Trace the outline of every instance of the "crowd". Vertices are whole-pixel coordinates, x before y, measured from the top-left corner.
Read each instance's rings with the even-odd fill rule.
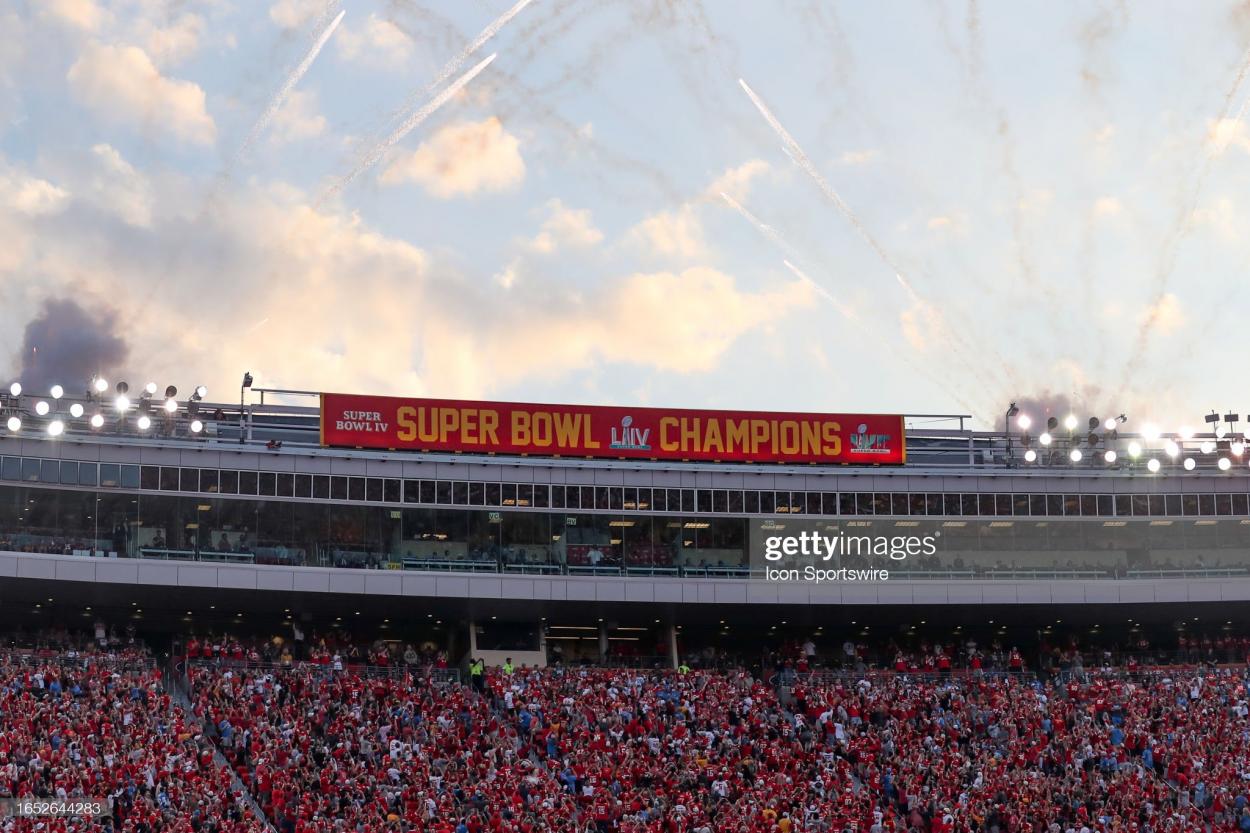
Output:
[[[7,651],[0,658],[0,798],[87,798],[103,800],[110,813],[101,819],[0,818],[0,829],[8,833],[71,833],[109,829],[129,833],[261,833],[267,826],[248,809],[243,792],[233,790],[230,771],[215,763],[214,749],[197,722],[171,701],[159,671],[137,648],[123,648],[110,656],[88,646],[89,655],[71,647],[55,658]]]
[[[1244,671],[1205,669],[1136,679],[1109,675],[1042,684],[1025,675],[916,676],[908,673],[855,675],[822,682],[799,676],[779,686],[741,670],[653,672],[596,669],[494,670],[475,686],[436,683],[420,676],[374,677],[316,667],[245,669],[213,664],[192,667],[196,713],[215,726],[218,742],[282,833],[427,830],[443,833],[533,833],[592,830],[598,833],[842,833],[977,831],[981,833],[1185,833],[1250,830],[1250,724]]]

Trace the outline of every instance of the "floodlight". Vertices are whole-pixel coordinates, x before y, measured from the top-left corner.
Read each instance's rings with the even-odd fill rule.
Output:
[[[1052,435],[1048,432],[1043,432],[1038,439],[1040,443],[1044,446],[1049,446],[1052,441]]]
[[[1191,457],[1187,457],[1183,462],[1183,466],[1186,471],[1193,471],[1196,466],[1196,461]]]
[[[1032,421],[1028,414],[1020,414],[1017,418],[1017,425],[1020,430],[1027,431],[1031,425]]]
[[[1083,457],[1082,452],[1078,448],[1073,448],[1070,453],[1070,458],[1072,462],[1076,463],[1081,461]]]
[[[7,421],[7,427],[9,431],[15,433],[20,431],[22,423],[20,418],[16,416],[10,416]]]
[[[1147,466],[1148,470],[1152,473],[1157,473],[1160,468],[1160,464],[1158,460],[1154,458],[1152,458],[1148,461]]]
[[[1074,414],[1069,414],[1064,420],[1064,426],[1067,430],[1071,431],[1075,429],[1078,423],[1077,419]]]
[[[22,389],[22,385],[18,382],[13,382],[9,388],[10,395],[14,397],[20,396]]]
[[[145,393],[150,396],[155,394],[158,388],[156,383],[150,380],[145,386]]]
[[[91,417],[90,422],[92,428],[97,429],[101,428],[104,423],[104,418],[102,414],[96,413]]]
[[[203,422],[197,419],[190,422],[190,429],[192,433],[198,433],[202,432],[203,428]]]
[[[1104,454],[1104,459],[1106,463],[1110,464],[1116,462],[1117,457],[1117,453],[1113,450],[1107,450]]]
[[[1225,457],[1220,457],[1217,463],[1218,468],[1222,471],[1228,471],[1231,466],[1231,461]]]
[[[178,403],[173,397],[166,399],[166,400],[163,406],[166,412],[172,414],[178,410]]]
[[[203,400],[207,395],[208,391],[207,387],[203,385],[198,385],[195,390],[195,394],[199,399]]]
[[[144,431],[148,430],[151,426],[151,418],[145,414],[139,417],[137,421],[137,426],[139,430]]]
[[[48,424],[46,429],[48,434],[53,437],[61,436],[64,430],[64,424],[61,420],[57,419],[52,421]]]
[[[1215,449],[1215,443],[1209,440],[1201,442],[1200,447],[1201,454],[1211,454]]]
[[[1142,446],[1140,442],[1134,440],[1129,442],[1128,447],[1128,452],[1131,458],[1137,458],[1142,452]]]
[[[71,416],[75,418],[80,418],[84,412],[83,406],[79,403],[73,403],[70,407],[69,411]]]
[[[52,398],[58,400],[64,396],[64,390],[62,386],[58,384],[54,384],[50,389],[50,394]]]
[[[40,416],[44,416],[48,414],[50,410],[49,404],[43,400],[36,401],[35,412]]]
[[[108,381],[102,377],[97,376],[93,382],[93,388],[98,393],[103,393],[108,389],[109,385]]]
[[[121,394],[115,398],[115,407],[117,411],[123,413],[131,407],[131,401],[125,394]]]
[[[1174,458],[1180,454],[1180,446],[1173,440],[1169,439],[1165,444],[1164,448],[1167,455]]]

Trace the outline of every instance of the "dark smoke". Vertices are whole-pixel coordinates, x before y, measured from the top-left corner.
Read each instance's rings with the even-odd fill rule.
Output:
[[[1098,417],[1100,422],[1110,417],[1118,416],[1119,412],[1101,411],[1097,402],[1087,402],[1084,397],[1072,397],[1068,394],[1044,391],[1037,395],[1015,397],[1014,401],[1021,414],[1027,414],[1033,421],[1028,433],[1036,435],[1045,430],[1048,417],[1055,417],[1060,423],[1059,431],[1063,431],[1062,422],[1070,414],[1076,416],[1078,423],[1078,431],[1086,431],[1089,417]],[[998,430],[1002,430],[1005,414],[1005,410],[997,415],[995,424]],[[1011,427],[1016,428],[1014,418]]]
[[[97,374],[108,376],[121,368],[129,353],[129,346],[119,332],[118,314],[113,310],[105,308],[89,311],[71,299],[47,299],[38,313],[26,326],[20,355],[17,362],[19,369],[18,378],[27,390],[37,393],[45,392],[53,384],[62,384],[68,393],[75,394],[86,389],[92,377]]]

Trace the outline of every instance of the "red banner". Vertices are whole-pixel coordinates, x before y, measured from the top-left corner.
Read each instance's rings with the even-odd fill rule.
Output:
[[[328,393],[321,395],[321,439],[324,446],[494,454],[703,461],[846,464],[901,464],[905,462],[903,418],[896,415],[813,414],[527,404],[366,396]]]

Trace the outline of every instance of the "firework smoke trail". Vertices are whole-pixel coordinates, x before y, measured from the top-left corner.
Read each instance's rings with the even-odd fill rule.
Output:
[[[797,142],[744,80],[739,78],[740,85],[764,118],[781,139],[787,155],[815,181],[825,195],[839,210],[877,255],[891,270],[913,304],[924,311],[951,342],[953,347],[962,347],[971,355],[977,354],[946,321],[945,317],[939,309],[920,298],[901,269],[882,247],[831,185],[819,172]],[[972,372],[976,373],[981,366],[964,355],[962,359]],[[1001,367],[1006,367],[1006,363],[999,358],[994,363]]]
[[[345,16],[345,10],[341,10],[318,37],[304,58],[279,89],[245,138],[236,155],[236,161],[241,159],[266,129],[276,114],[289,97],[295,87],[308,71]]]
[[[1243,102],[1228,128],[1224,126],[1242,84],[1250,72],[1250,52],[1248,50],[1226,95],[1216,125],[1229,139],[1221,140],[1218,133],[1203,157],[1190,190],[1174,225],[1165,237],[1154,282],[1148,314],[1139,328],[1132,351],[1120,376],[1122,382],[1115,399],[1120,399],[1139,369],[1160,316],[1161,303],[1165,296],[1178,253],[1179,246],[1190,230],[1202,191],[1214,161],[1224,150],[1239,126],[1250,102],[1250,96]]]
[[[339,193],[358,176],[379,161],[385,153],[448,101],[479,74],[497,57],[497,52],[492,54],[465,73],[422,107],[411,115],[386,139],[366,155],[356,167],[344,177],[333,185],[328,190],[318,201],[316,205],[321,205],[326,199]]]

